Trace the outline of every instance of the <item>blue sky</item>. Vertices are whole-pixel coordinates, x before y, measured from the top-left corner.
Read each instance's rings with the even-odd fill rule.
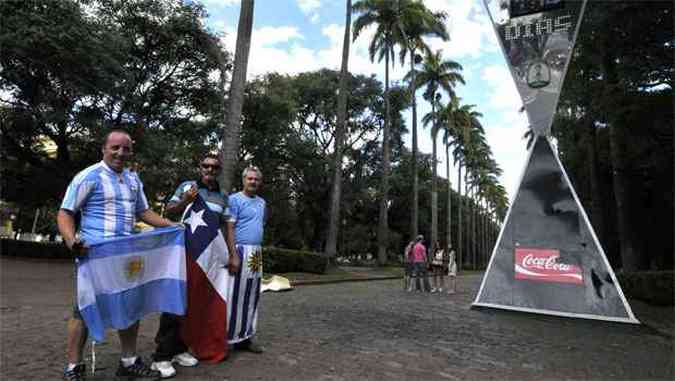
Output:
[[[426,0],[425,4],[432,10],[442,10],[449,14],[448,27],[452,41],[429,40],[432,50],[443,49],[443,56],[461,63],[466,86],[458,86],[457,91],[464,104],[473,104],[484,115],[482,122],[486,129],[486,136],[497,161],[504,171],[500,180],[510,194],[514,195],[526,156],[525,141],[521,139],[527,125],[526,116],[517,112],[521,102],[501,53],[487,14],[480,0]],[[256,0],[254,14],[254,26],[248,71],[249,78],[272,71],[291,74],[318,69],[324,67],[339,70],[344,29],[345,3],[340,0]],[[227,50],[234,51],[240,4],[239,0],[201,0],[209,13],[208,26],[215,31],[225,33],[224,42]],[[384,64],[369,61],[367,51],[368,42],[372,31],[366,30],[351,47],[349,70],[353,73],[370,75],[375,73],[382,81],[384,77]],[[431,140],[428,129],[420,129],[420,151],[431,153]],[[397,63],[390,75],[392,80],[401,80],[408,66],[401,68]],[[418,93],[419,119],[431,109]],[[445,178],[445,163],[442,153],[437,172]],[[451,180],[455,189],[456,171],[452,167]],[[405,137],[406,146],[411,147],[411,135]],[[410,126],[410,111],[405,111]]]

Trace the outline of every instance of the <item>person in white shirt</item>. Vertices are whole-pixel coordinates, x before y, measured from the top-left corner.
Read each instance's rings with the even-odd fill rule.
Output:
[[[434,249],[432,253],[431,263],[432,273],[432,284],[433,286],[431,290],[432,293],[437,292],[442,292],[444,285],[444,251],[437,240],[434,245]]]
[[[447,269],[449,278],[449,282],[450,286],[448,292],[450,294],[454,294],[456,291],[456,284],[457,268],[455,251],[453,250],[452,246],[448,246],[448,264]]]

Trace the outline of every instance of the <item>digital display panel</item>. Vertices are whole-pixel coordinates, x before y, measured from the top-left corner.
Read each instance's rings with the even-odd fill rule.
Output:
[[[537,13],[560,9],[564,8],[564,0],[511,0],[509,7],[509,14],[511,18]]]

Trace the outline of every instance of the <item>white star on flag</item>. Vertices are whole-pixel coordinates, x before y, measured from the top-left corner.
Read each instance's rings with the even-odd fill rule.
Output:
[[[199,226],[208,226],[203,219],[202,214],[203,216],[204,210],[202,210],[198,212],[191,211],[190,215],[184,222],[189,225],[193,235]]]

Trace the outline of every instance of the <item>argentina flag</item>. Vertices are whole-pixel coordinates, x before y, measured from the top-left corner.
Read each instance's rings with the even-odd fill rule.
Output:
[[[97,341],[103,340],[106,328],[123,329],[127,328],[147,314],[157,312],[166,312],[184,316],[186,307],[186,264],[185,259],[184,228],[176,226],[123,237],[106,240],[92,244],[89,248],[88,255],[78,261],[77,282],[78,307],[83,319],[93,338]]]

